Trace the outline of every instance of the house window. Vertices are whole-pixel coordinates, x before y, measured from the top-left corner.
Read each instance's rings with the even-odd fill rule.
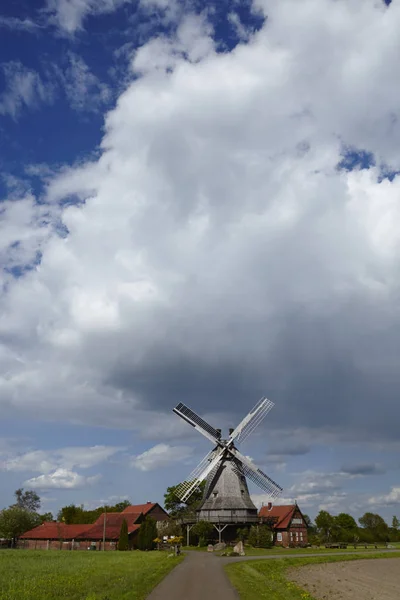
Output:
[[[282,542],[282,534],[283,533],[279,532],[277,534],[277,540],[278,542]]]
[[[303,532],[300,532],[300,540],[303,541]]]

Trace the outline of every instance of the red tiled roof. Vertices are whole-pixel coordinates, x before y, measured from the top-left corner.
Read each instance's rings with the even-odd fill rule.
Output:
[[[259,517],[270,518],[276,518],[277,520],[273,527],[276,529],[286,529],[289,525],[295,511],[298,507],[295,505],[279,505],[277,506],[273,506],[270,508],[267,506],[263,506],[259,512]]]
[[[136,523],[137,520],[140,514],[134,513],[129,514],[115,513],[102,513],[93,525],[86,525],[85,530],[80,533],[77,539],[94,540],[103,539],[104,531],[104,517],[106,520],[106,525],[105,538],[108,540],[113,540],[119,538],[122,523],[125,519],[128,526],[128,533],[131,533],[139,529],[140,525]]]
[[[25,533],[20,537],[24,539],[56,539],[71,540],[76,538],[84,531],[88,528],[87,524],[81,525],[83,524],[75,525],[77,524],[68,525],[64,523],[52,522],[45,522],[39,526]]]
[[[149,502],[145,504],[135,505],[131,505],[126,508],[122,511],[122,514],[133,513],[142,513],[145,515],[157,505],[157,503],[153,503]]]

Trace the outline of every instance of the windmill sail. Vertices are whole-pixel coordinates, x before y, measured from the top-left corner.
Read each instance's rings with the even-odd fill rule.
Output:
[[[238,425],[230,436],[230,440],[235,441],[239,443],[244,441],[256,428],[262,421],[268,413],[274,406],[273,402],[266,398],[262,398]]]
[[[221,460],[224,449],[218,449],[217,452],[213,451],[206,455],[196,468],[191,473],[186,481],[177,486],[175,493],[182,502],[186,502],[193,493],[198,487],[201,482],[206,479],[209,474],[217,465]]]
[[[180,403],[172,410],[177,414],[206,437],[214,443],[218,443],[219,437],[219,432],[200,417],[193,411],[182,403]]]
[[[260,488],[274,497],[278,496],[282,492],[282,488],[253,463],[253,462],[242,454],[236,449],[232,449],[231,452],[240,465],[246,477],[247,477]]]

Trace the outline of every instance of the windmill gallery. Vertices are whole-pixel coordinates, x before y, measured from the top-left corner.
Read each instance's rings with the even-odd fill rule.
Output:
[[[209,538],[219,542],[236,540],[239,529],[259,525],[268,525],[275,545],[302,546],[307,544],[307,525],[297,504],[272,506],[272,501],[258,511],[250,496],[246,479],[248,479],[266,493],[271,500],[279,496],[282,491],[281,487],[238,450],[237,446],[252,434],[275,404],[263,397],[234,429],[230,429],[227,440],[222,438],[222,431],[213,427],[188,407],[180,402],[172,411],[212,443],[212,448],[184,482],[175,487],[175,495],[185,505],[192,495],[199,492],[199,487],[204,482],[204,493],[195,511],[179,520],[186,534],[186,541],[189,546],[190,531],[197,522],[212,523],[214,534]],[[138,532],[147,515],[156,521],[158,533],[162,535],[169,520],[169,515],[159,504],[150,502],[142,505],[129,506],[120,513],[101,514],[94,524],[78,525],[52,522],[43,524],[23,534],[20,539],[21,547],[71,550],[84,548],[112,550],[117,548],[120,528],[123,521],[127,523],[130,549],[137,547]]]

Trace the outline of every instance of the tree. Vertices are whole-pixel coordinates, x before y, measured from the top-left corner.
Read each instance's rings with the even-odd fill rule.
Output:
[[[359,522],[364,530],[363,535],[364,538],[366,533],[368,537],[371,537],[373,542],[380,541],[387,541],[388,539],[389,530],[388,526],[384,520],[380,515],[374,513],[366,512],[363,516],[359,518]]]
[[[128,528],[127,521],[124,519],[121,525],[120,534],[118,544],[118,550],[123,551],[127,551],[129,548],[129,541]]]
[[[199,538],[199,546],[205,546],[208,542],[213,533],[214,528],[211,522],[205,521],[199,521],[192,527],[192,533]]]
[[[334,526],[334,517],[327,512],[328,511],[321,510],[315,519],[315,523],[317,527],[318,531],[323,539],[323,541],[328,541],[331,537]]]
[[[16,498],[16,502],[13,506],[23,509],[29,512],[36,513],[39,509],[41,504],[41,500],[39,496],[36,492],[32,490],[25,490],[21,488],[15,491],[14,494]]]
[[[41,523],[47,522],[51,522],[54,520],[51,512],[50,512],[39,515],[38,515]]]
[[[250,529],[248,537],[248,542],[250,546],[261,548],[268,548],[272,547],[273,542],[272,537],[272,533],[270,529],[267,525],[252,525]]]
[[[397,516],[393,516],[392,521],[392,528],[396,530],[399,530],[400,526],[400,522]]]
[[[140,526],[138,537],[138,548],[141,550],[153,550],[155,547],[155,541],[154,541],[157,537],[157,526],[156,521],[152,518],[148,516],[143,521]]]
[[[124,500],[120,502],[115,504],[113,507],[107,507],[108,512],[121,512],[129,506],[131,505],[130,501],[128,500]]]
[[[203,497],[206,482],[204,480],[193,493],[188,500],[186,504],[182,502],[177,495],[176,491],[180,484],[168,487],[166,492],[164,495],[164,506],[172,518],[181,518],[194,512],[200,503]]]
[[[303,518],[307,526],[308,531],[308,535],[315,535],[316,531],[316,527],[309,516],[310,515],[304,514],[303,513]]]
[[[357,524],[354,518],[350,515],[346,513],[340,513],[340,514],[335,517],[334,516],[334,521],[337,526],[341,529],[348,531],[356,531],[357,529]]]
[[[127,500],[112,506],[100,506],[93,510],[84,510],[84,505],[78,506],[72,504],[61,508],[57,516],[57,520],[69,524],[92,524],[105,512],[122,512],[131,503]]]
[[[163,522],[162,532],[162,536],[163,535],[170,537],[178,537],[182,536],[182,527],[180,523],[176,520],[174,519],[170,519],[170,520]]]
[[[40,524],[40,518],[37,514],[14,505],[0,512],[0,537],[12,540],[14,546],[16,540],[19,536]]]

